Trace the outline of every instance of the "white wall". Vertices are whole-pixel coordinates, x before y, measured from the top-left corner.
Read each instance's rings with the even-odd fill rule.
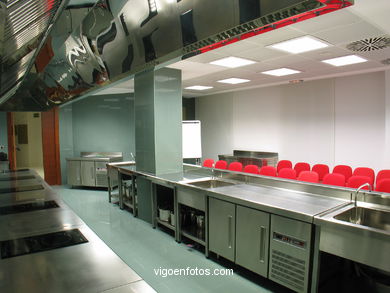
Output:
[[[352,76],[306,82],[299,84],[291,84],[202,97],[196,99],[196,119],[202,120],[202,138],[203,158],[210,157],[216,159],[218,154],[229,154],[235,149],[241,149],[263,151],[275,151],[279,153],[279,159],[289,159],[294,162],[303,161],[311,163],[326,163],[332,166],[345,163],[353,167],[362,166],[369,166],[377,170],[390,167],[389,162],[390,123],[389,110],[385,107],[390,105],[390,94],[386,92],[385,76],[389,81],[390,73],[378,72]],[[388,160],[386,165],[385,161],[386,155]]]

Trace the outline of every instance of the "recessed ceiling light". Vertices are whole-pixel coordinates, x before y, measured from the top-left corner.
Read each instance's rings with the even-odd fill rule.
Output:
[[[251,80],[236,78],[228,78],[230,79],[226,79],[217,81],[217,82],[231,84],[237,84],[249,82]]]
[[[185,89],[192,90],[205,90],[213,88],[212,86],[204,86],[196,85],[194,86],[190,86],[185,88]]]
[[[230,68],[235,68],[252,64],[256,63],[255,62],[250,60],[245,59],[236,57],[227,57],[225,58],[224,58],[210,62],[210,64],[222,66]]]
[[[276,69],[262,72],[261,73],[274,76],[284,76],[299,73],[301,73],[301,71],[299,71],[287,68],[278,68],[280,69]]]
[[[329,44],[325,42],[310,36],[303,36],[305,37],[301,37],[285,41],[268,46],[266,47],[270,47],[275,49],[284,51],[295,54],[300,53],[306,52],[319,49],[324,48],[329,46]]]
[[[362,63],[368,61],[368,60],[363,58],[356,55],[346,55],[348,56],[339,57],[330,59],[322,60],[322,62],[327,63],[334,66],[342,66],[354,64],[358,63]]]

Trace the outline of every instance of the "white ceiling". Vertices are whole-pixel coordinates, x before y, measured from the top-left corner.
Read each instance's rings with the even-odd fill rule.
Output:
[[[169,67],[182,70],[183,83],[183,96],[190,97],[195,97],[250,88],[261,87],[286,83],[292,80],[309,80],[390,69],[389,65],[383,65],[381,61],[390,58],[390,47],[375,51],[358,53],[347,50],[346,45],[352,42],[368,38],[386,35],[390,35],[390,0],[355,0],[355,5],[350,7],[256,36],[217,49],[170,65]],[[268,48],[264,46],[305,35],[310,35],[330,43],[333,46],[302,54],[290,54]],[[340,67],[334,67],[319,61],[349,54],[357,54],[369,60],[368,62]],[[241,57],[256,61],[254,64],[234,69],[209,64],[209,62],[228,56]],[[259,72],[276,68],[285,67],[302,71],[302,73],[281,77],[268,76]],[[129,80],[99,92],[99,94],[116,93],[133,91],[133,80]],[[250,79],[247,83],[235,85],[223,84],[215,81],[232,77]],[[213,86],[213,88],[204,91],[186,90],[184,88],[193,85]]]

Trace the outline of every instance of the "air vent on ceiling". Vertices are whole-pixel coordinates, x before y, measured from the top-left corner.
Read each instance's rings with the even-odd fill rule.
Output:
[[[381,63],[385,65],[390,65],[390,58],[389,58],[382,60]]]
[[[346,48],[352,51],[362,52],[373,51],[383,49],[389,47],[390,47],[390,37],[388,36],[381,36],[379,37],[369,38],[353,42],[347,45]]]

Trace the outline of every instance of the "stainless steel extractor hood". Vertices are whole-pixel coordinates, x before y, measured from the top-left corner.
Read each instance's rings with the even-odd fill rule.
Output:
[[[1,7],[0,42],[0,82],[0,104],[6,102],[17,90],[25,79],[27,73],[33,73],[32,66],[37,54],[42,47],[54,22],[61,11],[68,1],[66,0],[0,0]],[[34,99],[28,103],[34,103]]]
[[[180,60],[248,37],[266,32],[286,25],[340,9],[352,5],[354,1],[338,0],[201,0],[172,1],[150,0],[98,0],[81,21],[73,23],[71,32],[63,36],[53,35],[46,39],[44,33],[55,20],[54,14],[59,11],[63,1],[9,0],[5,3],[10,6],[6,11],[8,16],[5,27],[7,53],[2,54],[2,73],[3,77],[0,104],[0,111],[42,111],[96,91],[106,86],[145,70],[152,70],[175,60]],[[20,2],[28,4],[37,3],[32,6],[37,12],[34,17],[26,16],[26,20],[31,18],[31,28],[25,39],[18,21],[10,19],[11,4]],[[47,8],[47,3],[54,3],[50,13],[42,14],[42,9]],[[67,27],[59,20],[57,27]],[[41,45],[36,44],[39,39]]]

